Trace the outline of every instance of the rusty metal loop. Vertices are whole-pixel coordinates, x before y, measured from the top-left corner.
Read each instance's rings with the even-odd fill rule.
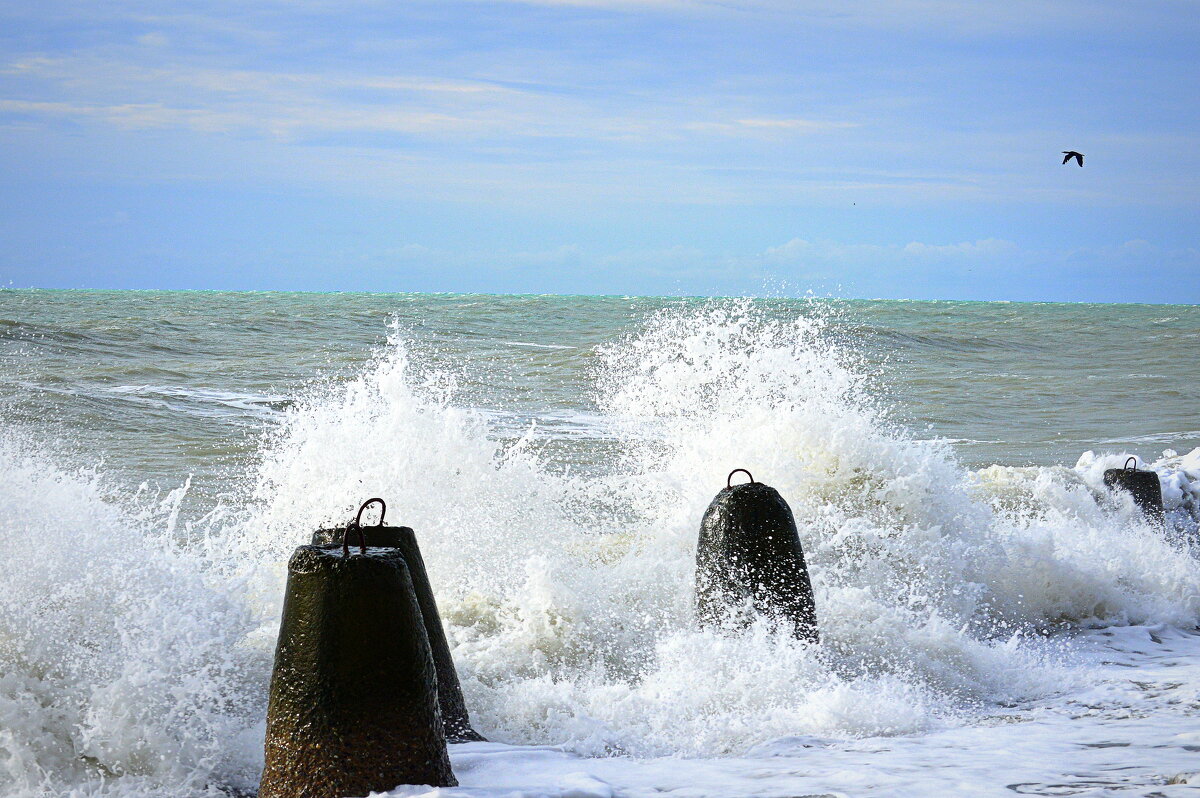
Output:
[[[741,468],[732,470],[727,478],[727,488],[733,487],[731,481],[734,474],[741,472],[747,474],[750,480],[750,483],[754,483],[755,481],[751,473],[747,469]]]
[[[368,500],[361,505],[353,522],[348,524],[342,536],[343,540],[342,545],[344,558],[349,556],[349,543],[351,530],[357,532],[360,552],[362,556],[366,554],[365,534],[361,525],[361,519],[363,511],[372,504],[378,502],[381,506],[381,511],[378,526],[383,526],[386,509],[386,502],[381,498],[375,497]]]
[[[1127,470],[1137,470],[1137,460],[1136,456],[1130,456],[1126,461],[1124,467]],[[1134,463],[1131,467],[1130,463]]]
[[[369,499],[360,506],[354,523],[356,527],[361,525],[361,517],[364,510],[370,505],[377,502],[381,505],[381,513],[377,526],[384,526],[384,517],[386,513],[386,502],[381,498],[376,497]]]
[[[349,542],[351,530],[357,532],[358,536],[360,555],[366,555],[365,534],[362,528],[357,522],[347,526],[347,528],[343,534],[343,541],[342,546],[344,559],[349,557]]]

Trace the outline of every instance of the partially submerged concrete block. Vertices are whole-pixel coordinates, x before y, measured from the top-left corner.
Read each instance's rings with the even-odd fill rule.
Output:
[[[405,558],[399,550],[303,546],[292,555],[270,690],[264,770],[258,798],[340,798],[390,790],[401,784],[455,786],[438,703],[437,676],[422,613]]]
[[[1135,457],[1129,457],[1123,469],[1108,469],[1103,473],[1104,485],[1110,489],[1121,489],[1130,493],[1135,503],[1145,515],[1155,520],[1162,520],[1164,516],[1164,508],[1160,481],[1156,472],[1149,470],[1137,470]]]
[[[731,485],[731,478],[708,506],[702,520],[697,549],[696,600],[697,618],[703,626],[720,626],[749,602],[755,612],[790,625],[798,639],[817,642],[819,638],[812,588],[793,515],[787,503],[776,490],[762,483],[753,482]]]
[[[452,742],[484,741],[484,737],[473,730],[436,602],[414,531],[408,527],[380,526],[360,527],[367,547],[384,547],[398,549],[406,563],[421,610],[437,673],[439,702],[447,739]],[[314,545],[342,545],[346,530],[341,528],[316,531],[311,539]],[[351,541],[357,541],[357,532],[351,532]]]

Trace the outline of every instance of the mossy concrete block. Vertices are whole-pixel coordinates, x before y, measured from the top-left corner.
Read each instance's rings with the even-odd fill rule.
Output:
[[[408,568],[421,610],[437,673],[440,706],[447,739],[452,742],[482,741],[486,739],[472,728],[461,687],[432,589],[414,531],[410,527],[366,526],[361,528],[366,546],[395,548],[400,551]],[[345,528],[318,530],[311,539],[314,545],[342,545]],[[358,542],[357,531],[350,538],[352,544]]]
[[[790,624],[798,639],[817,642],[819,637],[812,587],[793,515],[787,503],[776,490],[762,483],[752,482],[730,486],[720,491],[706,510],[702,520],[697,549],[696,592],[697,617],[702,626],[720,626],[749,602],[756,613]]]
[[[291,558],[268,707],[265,764],[258,798],[340,798],[390,790],[401,784],[455,787],[438,703],[437,678],[424,621],[404,556],[397,550],[375,549],[361,555],[356,547],[345,557],[341,547],[300,546]]]

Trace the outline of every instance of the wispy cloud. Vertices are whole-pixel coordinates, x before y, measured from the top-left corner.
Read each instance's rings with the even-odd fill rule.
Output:
[[[1160,30],[1164,21],[1182,22],[1194,31],[1198,28],[1194,15],[1189,14],[1187,0],[1152,0],[1138,5],[1107,3],[1096,0],[1061,0],[1055,3],[1046,3],[1039,0],[1011,0],[1001,3],[983,3],[960,0],[860,0],[850,3],[833,0],[482,0],[486,2],[552,7],[596,9],[630,13],[661,12],[703,12],[723,14],[752,14],[803,20],[807,23],[829,27],[915,30],[984,36],[1018,35],[1024,36],[1068,27],[1079,32],[1120,26],[1129,29]]]
[[[686,130],[732,137],[763,136],[777,137],[783,135],[808,134],[829,132],[859,127],[861,123],[843,121],[791,118],[774,118],[758,117],[737,119],[729,121],[713,121],[693,122],[683,125]]]
[[[882,245],[826,239],[812,241],[796,238],[758,251],[717,251],[688,244],[611,250],[571,243],[539,249],[444,249],[410,244],[367,256],[353,250],[338,253],[341,261],[370,264],[372,279],[385,279],[389,268],[404,268],[429,277],[487,262],[489,277],[482,290],[538,291],[552,280],[566,291],[627,292],[649,284],[663,294],[802,295],[811,291],[819,295],[931,299],[967,296],[982,299],[1094,300],[1128,288],[1130,278],[1154,263],[1182,271],[1200,273],[1200,251],[1195,248],[1167,248],[1136,239],[1113,247],[1027,248],[1001,238],[946,243],[913,241],[906,244]],[[1162,285],[1157,294],[1142,298],[1172,301],[1195,300],[1195,290]],[[1051,275],[1086,278],[1086,285],[1065,286]]]
[[[370,252],[392,251],[399,226],[422,235],[430,252],[408,251],[403,269],[447,251],[445,271],[470,271],[473,256],[498,251],[494,238],[510,241],[510,271],[536,261],[548,276],[561,264],[603,274],[689,275],[731,286],[738,274],[838,275],[871,262],[902,275],[952,274],[1015,263],[1147,263],[1157,257],[1194,276],[1195,257],[1184,252],[1200,197],[1193,176],[1200,167],[1200,116],[1184,99],[1200,91],[1193,47],[1200,19],[1178,0],[971,3],[952,0],[594,0],[341,0],[163,0],[152,8],[140,0],[46,0],[0,7],[0,192],[7,208],[25,208],[40,190],[45,202],[31,218],[0,217],[0,232],[42,230],[51,257],[77,205],[140,196],[148,209],[202,195],[222,198],[197,210],[193,242],[229,225],[220,215],[230,196],[246,196],[247,215],[258,214],[262,194],[313,203],[311,216],[340,216]],[[255,224],[217,255],[254,241],[268,261],[272,245]],[[1085,151],[1087,168],[1061,168],[1059,150]],[[1102,242],[1164,241],[1153,255],[1129,244],[1107,253]],[[380,223],[356,227],[359,207],[378,207]],[[128,231],[161,229],[131,214]]]
[[[933,263],[952,259],[964,262],[985,263],[1021,255],[1020,249],[1014,242],[994,238],[945,244],[914,241],[903,244],[884,245],[840,242],[825,240],[812,241],[794,237],[784,244],[767,248],[758,256],[764,263],[782,265],[812,262],[852,264],[880,264],[901,261]]]
[[[854,127],[854,123],[790,118],[751,117],[728,122],[691,120],[694,110],[688,102],[646,103],[616,113],[584,97],[490,82],[391,74],[339,74],[217,69],[209,67],[149,67],[123,60],[35,57],[9,62],[2,73],[40,84],[42,92],[87,99],[47,101],[9,97],[0,100],[0,111],[52,118],[70,117],[115,125],[124,129],[178,127],[207,132],[254,131],[276,137],[365,132],[436,136],[451,133],[488,137],[507,136],[622,141],[655,141],[709,135],[812,133]],[[721,113],[720,107],[703,110],[709,116]],[[170,98],[175,102],[146,101],[152,98]]]
[[[200,132],[221,133],[242,130],[256,130],[284,137],[303,131],[377,131],[430,134],[470,127],[470,121],[440,114],[399,111],[276,106],[271,116],[265,118],[250,109],[225,111],[206,108],[193,109],[150,104],[86,105],[64,102],[36,102],[16,100],[0,100],[0,111],[53,118],[64,117],[95,120],[126,130],[182,128]]]
[[[783,118],[748,118],[736,120],[736,125],[746,128],[762,128],[776,130],[798,130],[809,131],[839,129],[859,126],[854,123],[811,120],[807,119]]]

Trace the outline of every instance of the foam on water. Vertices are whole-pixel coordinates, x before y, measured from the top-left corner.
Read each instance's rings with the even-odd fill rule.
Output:
[[[265,693],[288,553],[315,529],[346,520],[362,498],[386,497],[390,519],[417,529],[477,729],[503,743],[550,744],[581,755],[724,757],[782,740],[926,733],[967,724],[994,705],[1072,691],[1088,680],[1066,633],[1083,626],[1113,624],[1195,625],[1200,606],[1200,581],[1186,541],[1194,534],[1200,451],[1158,463],[1176,533],[1165,534],[1121,500],[1097,502],[1101,466],[1124,455],[1085,455],[1076,468],[961,468],[946,442],[920,440],[890,423],[850,354],[829,344],[821,318],[770,319],[742,302],[660,312],[639,333],[598,353],[594,403],[621,452],[601,475],[575,475],[544,456],[536,427],[515,442],[497,437],[486,414],[459,407],[454,378],[413,361],[400,331],[363,374],[345,383],[316,385],[283,413],[243,491],[199,524],[176,529],[175,511],[184,494],[120,496],[95,473],[64,470],[12,435],[1,445],[0,544],[8,562],[0,581],[0,709],[0,789],[11,794],[199,792],[253,786],[259,764]],[[691,620],[694,546],[700,515],[731,469],[742,466],[781,491],[794,509],[813,578],[823,644],[811,647],[759,625],[740,635],[698,631]]]
[[[0,791],[7,795],[152,794],[167,787],[182,794],[203,794],[221,787],[251,787],[257,780],[263,699],[260,688],[270,669],[262,648],[249,643],[254,624],[237,582],[210,579],[206,562],[173,542],[174,515],[185,488],[165,497],[142,495],[116,500],[96,472],[64,470],[37,453],[32,441],[10,434],[0,441],[0,549],[5,553],[0,582]]]
[[[276,406],[286,404],[286,397],[250,395],[218,390],[149,385],[118,385],[104,388],[106,392],[119,395],[129,400],[158,405],[176,411],[216,417],[233,416],[240,419],[251,419],[257,417],[269,417],[276,413]]]

